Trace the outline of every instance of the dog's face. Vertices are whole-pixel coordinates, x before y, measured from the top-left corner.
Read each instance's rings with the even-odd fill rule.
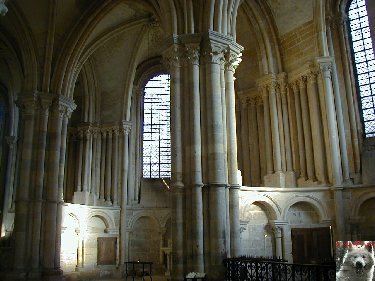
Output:
[[[354,268],[357,274],[362,274],[366,271],[370,270],[374,265],[374,257],[372,249],[372,247],[360,246],[362,247],[350,247],[347,254],[345,262],[348,266],[349,265]]]

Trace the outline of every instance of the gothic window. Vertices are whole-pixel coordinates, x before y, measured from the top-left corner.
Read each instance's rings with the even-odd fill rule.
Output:
[[[354,68],[356,75],[357,84],[359,95],[361,114],[364,130],[365,137],[375,137],[375,62],[372,42],[365,0],[352,0],[348,10],[348,14],[351,36],[351,40],[354,64]]]
[[[170,75],[166,74],[162,74],[152,77],[147,83],[144,88],[143,103],[143,178],[169,178],[171,175],[171,155],[170,132]]]

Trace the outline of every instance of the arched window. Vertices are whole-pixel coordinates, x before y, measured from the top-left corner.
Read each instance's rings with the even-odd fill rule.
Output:
[[[162,74],[152,77],[147,83],[144,88],[143,103],[143,178],[169,178],[171,175],[171,161],[170,128],[170,75],[166,74]]]
[[[372,42],[365,0],[352,0],[348,9],[348,14],[351,36],[352,49],[354,61],[357,84],[359,94],[361,114],[364,130],[365,137],[375,137],[375,62]]]

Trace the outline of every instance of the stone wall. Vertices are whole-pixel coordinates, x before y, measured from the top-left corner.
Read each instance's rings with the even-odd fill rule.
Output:
[[[316,33],[314,26],[314,21],[310,21],[305,23],[291,31],[288,32],[280,37],[281,52],[286,72],[294,70],[301,65],[318,56],[317,50],[318,50],[317,46]]]

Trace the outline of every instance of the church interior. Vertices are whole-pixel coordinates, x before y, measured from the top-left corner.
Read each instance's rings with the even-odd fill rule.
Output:
[[[375,1],[364,0],[0,0],[0,280],[93,280],[123,276],[126,264],[132,261],[151,262],[153,274],[167,280],[182,280],[188,272],[205,272],[208,280],[224,280],[223,259],[243,255],[282,258],[290,263],[319,264],[333,258],[335,241],[356,240],[375,241]]]

